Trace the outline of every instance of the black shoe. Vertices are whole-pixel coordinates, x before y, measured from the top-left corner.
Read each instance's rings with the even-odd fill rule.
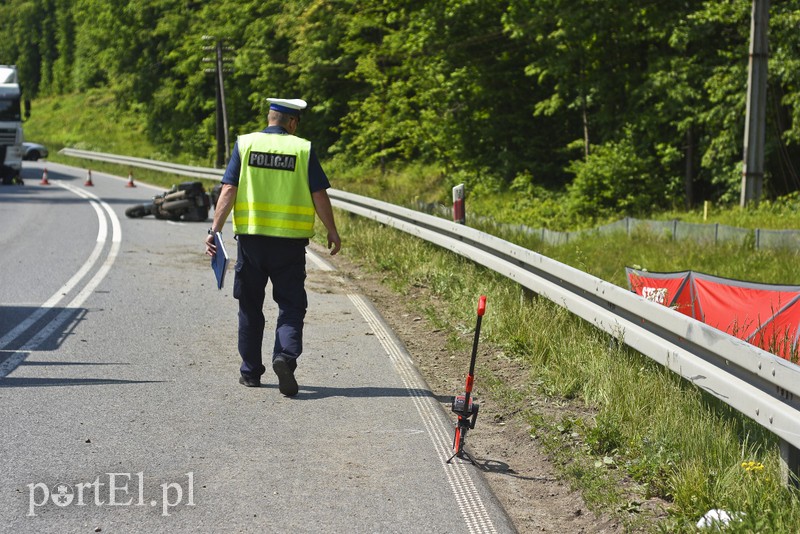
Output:
[[[294,396],[299,392],[299,387],[294,376],[294,370],[289,362],[285,358],[279,357],[273,360],[273,369],[279,380],[279,389],[281,393],[287,396]]]
[[[240,375],[239,383],[247,387],[260,387],[261,385],[260,378],[252,377],[253,376]]]

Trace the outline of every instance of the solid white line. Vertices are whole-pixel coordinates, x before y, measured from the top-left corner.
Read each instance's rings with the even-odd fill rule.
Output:
[[[0,351],[8,345],[40,319],[51,309],[57,305],[80,281],[93,267],[99,258],[107,237],[107,223],[102,211],[96,202],[90,201],[91,206],[95,209],[98,219],[99,227],[95,246],[91,254],[77,272],[46,301],[35,311],[0,339]]]
[[[381,320],[375,315],[361,295],[348,294],[349,298],[370,326],[394,365],[395,369],[406,386],[421,417],[444,469],[469,533],[495,533],[496,530],[468,471],[464,462],[447,462],[449,449],[452,441],[443,428],[451,423],[441,415],[441,410],[436,401],[427,395],[423,395],[424,385],[420,380],[414,369],[414,364],[389,334]]]
[[[109,205],[93,194],[85,192],[69,184],[54,181],[53,183],[71,191],[81,197],[89,199],[90,203],[97,213],[101,228],[98,232],[98,244],[95,248],[102,249],[108,235],[105,217],[97,205],[101,206],[109,218],[112,227],[111,248],[102,266],[86,284],[75,298],[51,321],[45,326],[32,338],[0,364],[0,378],[4,377],[16,368],[25,358],[28,352],[35,350],[63,325],[87,299],[109,272],[118,254],[121,243],[121,226],[118,218]],[[46,303],[50,308],[41,307],[24,321],[0,340],[0,349],[15,339],[61,300],[66,292],[64,288],[68,285],[70,290],[90,269],[97,260],[94,253],[90,258],[74,276],[52,297]]]
[[[306,248],[306,251],[309,258],[317,267],[319,269],[323,271],[331,271],[335,270],[333,266],[309,248]]]
[[[93,267],[99,258],[107,238],[107,222],[98,203],[90,200],[90,204],[95,211],[98,219],[98,232],[95,246],[91,254],[77,272],[34,312],[0,339],[0,351],[12,342],[60,302],[80,281]],[[71,191],[88,200],[90,197],[79,189]],[[66,189],[60,182],[53,180],[54,184]]]
[[[87,283],[79,294],[69,303],[68,308],[75,308],[80,307],[83,303],[96,288],[109,272],[114,262],[118,255],[121,244],[121,228],[119,220],[116,215],[108,204],[97,197],[89,194],[100,203],[107,214],[112,226],[112,245],[108,255],[102,266],[91,280]]]

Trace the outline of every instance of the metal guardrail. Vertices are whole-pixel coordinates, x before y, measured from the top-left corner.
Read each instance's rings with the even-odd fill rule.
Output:
[[[204,168],[140,158],[68,148],[64,148],[58,152],[63,155],[78,158],[111,163],[132,167],[145,168],[162,172],[196,178],[202,178],[216,180],[220,180],[225,170],[209,168]]]
[[[649,301],[625,289],[499,238],[447,220],[377,200],[337,190],[331,189],[329,195],[335,207],[366,217],[433,243],[493,270],[558,304],[662,365],[757,422],[780,438],[785,482],[789,481],[789,471],[797,477],[800,443],[800,367],[741,340],[661,305]],[[148,168],[195,177],[221,176],[223,171],[211,169],[187,167],[132,158],[64,149],[63,154],[134,166],[147,161]]]

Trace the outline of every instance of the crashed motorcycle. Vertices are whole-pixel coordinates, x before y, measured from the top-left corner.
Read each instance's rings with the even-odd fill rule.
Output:
[[[140,204],[129,208],[124,212],[128,218],[140,218],[149,215],[153,215],[158,219],[192,221],[203,221],[207,220],[211,202],[201,182],[184,182],[174,186],[164,193],[154,196],[152,202],[145,204]]]

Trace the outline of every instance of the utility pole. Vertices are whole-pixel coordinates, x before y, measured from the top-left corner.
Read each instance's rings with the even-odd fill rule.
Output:
[[[764,155],[765,135],[768,47],[769,0],[753,0],[752,9],[748,82],[746,113],[746,122],[744,138],[744,156],[740,206],[744,209],[751,201],[757,206],[762,192],[764,172]]]
[[[203,47],[203,51],[215,51],[215,57],[205,57],[201,60],[205,63],[214,63],[216,67],[203,69],[207,73],[215,73],[216,115],[216,136],[217,144],[216,167],[222,168],[230,158],[230,150],[228,120],[224,89],[224,72],[231,73],[232,69],[223,66],[231,59],[223,57],[223,52],[232,50],[231,47],[224,46],[223,40],[210,35],[205,35],[201,38],[206,41],[215,41],[215,45]]]

